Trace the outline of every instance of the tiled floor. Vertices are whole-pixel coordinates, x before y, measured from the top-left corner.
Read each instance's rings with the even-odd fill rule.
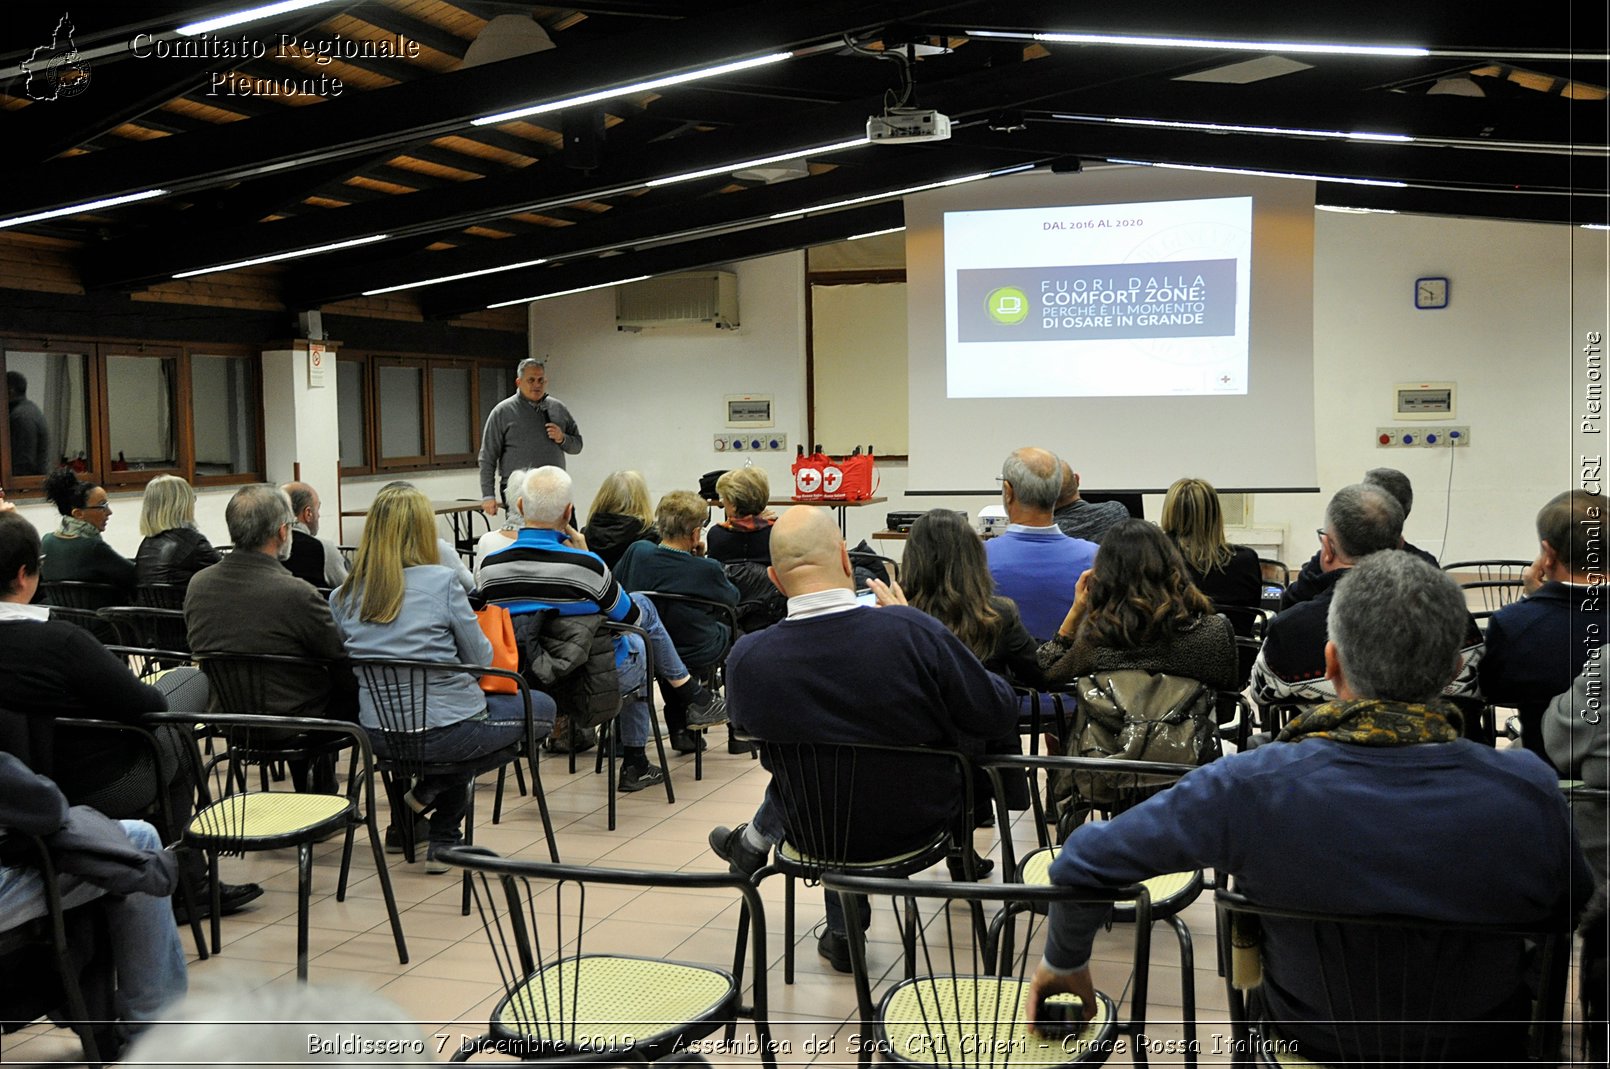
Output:
[[[454,876],[431,876],[393,856],[389,858],[410,954],[409,964],[398,964],[377,879],[367,849],[354,855],[352,886],[344,903],[334,900],[340,843],[318,847],[312,915],[310,982],[379,991],[417,1021],[431,1051],[452,1051],[463,1037],[481,1035],[502,991],[480,920],[460,914],[460,881]],[[604,777],[592,775],[590,760],[572,777],[561,758],[548,757],[541,767],[564,861],[630,868],[708,870],[719,866],[705,842],[712,825],[737,823],[750,817],[768,778],[756,761],[726,754],[719,728],[705,760],[704,781],[694,782],[692,758],[674,759],[676,805],[654,790],[620,797],[619,830],[606,830]],[[834,972],[816,955],[813,929],[822,919],[821,893],[803,889],[799,896],[797,983],[782,985],[782,879],[772,878],[761,885],[768,914],[771,1019],[776,1037],[788,1045],[781,1064],[853,1065],[855,1000],[851,978]],[[590,897],[586,947],[711,964],[730,964],[738,915],[735,897],[716,892],[610,890]],[[292,851],[225,860],[226,880],[261,882],[267,892],[251,909],[224,921],[222,953],[190,967],[193,991],[295,984],[296,880]],[[1197,1031],[1203,1065],[1228,1063],[1225,989],[1216,972],[1211,897],[1191,905],[1183,915],[1195,938]],[[1166,1046],[1182,1038],[1179,952],[1173,933],[1161,923],[1154,931],[1148,1029],[1154,1065],[1183,1064]],[[529,798],[510,798],[501,825],[490,825],[491,777],[479,794],[477,842],[507,856],[546,859],[537,812]],[[75,1061],[80,1049],[69,1033],[37,1025],[4,1041],[3,1060],[11,1063]],[[1099,938],[1093,967],[1098,987],[1116,998],[1126,995],[1131,981],[1132,929],[1119,926]],[[874,919],[871,954],[880,967],[893,969],[899,956],[897,928],[885,909]],[[752,1053],[713,1053],[716,1064],[759,1062]],[[1129,1040],[1122,1039],[1108,1064],[1131,1064]],[[1028,844],[1033,830],[1026,816],[1015,825],[1016,840]],[[992,832],[980,831],[976,846],[998,855]],[[752,1036],[747,1025],[738,1030],[740,1047]],[[340,1031],[361,1032],[362,1025],[349,1021]],[[942,866],[918,879],[943,878]]]

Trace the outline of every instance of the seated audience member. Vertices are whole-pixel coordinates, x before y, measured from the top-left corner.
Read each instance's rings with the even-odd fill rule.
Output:
[[[1024,626],[1012,600],[994,594],[983,543],[964,518],[952,510],[937,509],[924,513],[912,524],[901,561],[904,583],[869,580],[879,605],[901,604],[917,608],[941,622],[979,658],[987,669],[1015,684],[1033,689],[1043,689],[1046,680],[1036,658],[1037,644]]]
[[[1485,655],[1480,668],[1481,693],[1489,702],[1518,709],[1524,747],[1546,758],[1541,729],[1543,709],[1554,696],[1567,690],[1580,672],[1606,618],[1602,593],[1594,590],[1604,570],[1602,544],[1606,515],[1604,497],[1579,489],[1556,495],[1537,514],[1536,525],[1540,546],[1537,558],[1523,573],[1525,596],[1496,612],[1488,621]]]
[[[1030,447],[1017,450],[1006,459],[1002,469],[1002,499],[1010,523],[1005,533],[984,543],[996,594],[1009,598],[1017,605],[1025,627],[1038,643],[1053,636],[1074,600],[1075,585],[1096,556],[1097,543],[1065,535],[1053,521],[1053,509],[1061,488],[1061,470],[1059,458],[1042,449]]]
[[[602,560],[587,550],[585,538],[573,527],[572,480],[563,468],[544,466],[529,471],[515,501],[524,523],[514,545],[488,558],[480,570],[481,591],[488,601],[504,605],[512,615],[526,655],[522,666],[528,677],[551,687],[557,680],[543,677],[543,667],[532,663],[532,631],[543,654],[557,661],[556,647],[582,646],[584,663],[578,664],[565,653],[566,668],[592,673],[592,659],[584,655],[596,630],[598,617],[643,628],[652,644],[657,674],[672,688],[693,688],[685,705],[687,724],[702,726],[726,721],[725,702],[690,677],[650,600],[626,594]],[[623,754],[618,789],[631,793],[664,782],[664,770],[648,762],[645,749],[651,725],[643,688],[647,686],[643,641],[639,635],[620,635],[612,645],[619,694],[624,700],[618,728]]]
[[[453,544],[438,534],[436,538],[437,554],[437,564],[449,570],[467,595],[474,596],[478,593],[474,576]],[[383,490],[397,488],[417,489],[407,480],[395,480],[380,488]]]
[[[394,659],[488,666],[493,651],[454,575],[438,563],[435,523],[429,500],[419,490],[407,486],[382,489],[371,506],[348,582],[331,594],[331,609],[344,638],[348,654],[355,659]],[[524,705],[517,694],[485,694],[472,674],[441,672],[429,676],[422,759],[435,763],[464,763],[463,769],[455,774],[426,776],[404,799],[431,821],[427,873],[446,873],[448,865],[435,859],[437,849],[459,842],[476,762],[522,741],[525,731]],[[387,756],[388,746],[378,705],[367,686],[359,685],[359,721],[371,735],[376,754]],[[532,694],[534,717],[551,725],[555,710],[551,698],[539,692]]]
[[[1227,618],[1214,614],[1212,604],[1192,583],[1182,558],[1166,534],[1145,520],[1128,519],[1113,527],[1091,566],[1080,579],[1074,601],[1058,631],[1037,652],[1048,683],[1061,684],[1090,673],[1130,669],[1188,677],[1217,690],[1233,689],[1237,679],[1237,660],[1233,630]]]
[[[1410,480],[1402,472],[1388,468],[1373,468],[1364,473],[1362,482],[1379,487],[1394,498],[1401,507],[1405,522],[1412,508],[1413,492]],[[1320,553],[1316,552],[1282,594],[1281,609],[1312,598],[1324,588]],[[1437,557],[1403,540],[1398,547],[1434,566],[1440,566]]]
[[[1101,543],[1105,532],[1118,523],[1130,518],[1128,509],[1119,501],[1089,502],[1080,497],[1080,476],[1066,460],[1060,460],[1061,489],[1054,506],[1053,517],[1055,524],[1069,537]]]
[[[118,1060],[120,1043],[146,1023],[162,1019],[164,1009],[187,993],[187,965],[169,899],[176,885],[174,866],[156,829],[141,820],[121,821],[124,843],[107,842],[108,854],[97,857],[97,866],[108,866],[110,853],[120,845],[132,848],[136,855],[119,857],[119,872],[102,869],[94,881],[79,875],[59,875],[64,911],[87,905],[104,910],[120,1023],[110,1034],[97,1030],[110,1044],[99,1049],[106,1061]],[[18,757],[0,752],[0,842],[11,832],[39,836],[52,849],[52,838],[65,829],[69,821],[69,801],[49,778],[33,773]],[[27,863],[13,863],[9,849],[0,865],[0,933],[47,915],[49,909],[40,872]],[[58,870],[72,866],[71,857],[53,851]]]
[[[85,582],[109,585],[114,588],[107,605],[131,603],[137,578],[136,565],[115,551],[102,538],[112,512],[106,489],[92,480],[81,480],[70,468],[58,468],[45,478],[44,495],[56,506],[62,518],[58,530],[46,534],[42,540],[45,556],[40,577],[43,582]]]
[[[724,515],[723,521],[711,527],[706,537],[708,556],[724,564],[738,562],[754,562],[767,565],[771,563],[769,540],[776,518],[768,510],[770,490],[768,477],[762,469],[751,466],[728,471],[717,479],[716,488]]]
[[[877,608],[860,605],[855,598],[853,570],[843,538],[827,510],[794,507],[778,520],[771,545],[773,578],[789,598],[787,620],[740,640],[728,658],[727,683],[734,726],[771,743],[876,743],[947,748],[982,753],[985,741],[1015,732],[1018,704],[1009,683],[988,672],[961,640],[928,614],[900,605]],[[858,772],[858,797],[843,800],[858,813],[849,824],[844,856],[852,860],[886,857],[921,847],[949,827],[961,831],[973,815],[961,812],[962,793],[946,778],[915,775],[903,754],[863,759],[878,766]],[[716,827],[709,836],[712,849],[738,874],[753,875],[788,831],[786,786],[775,774],[752,821],[734,828]],[[836,893],[826,892],[827,924],[817,950],[839,972],[850,972],[846,922]],[[864,928],[871,914],[863,907],[860,920]],[[958,844],[971,847],[965,835],[958,834]]]
[[[639,471],[626,470],[611,473],[601,484],[590,506],[587,525],[581,529],[591,552],[600,557],[612,569],[617,568],[622,556],[630,546],[641,540],[652,544],[660,542],[661,532],[657,531],[646,480]]]
[[[1337,585],[1356,564],[1373,554],[1396,550],[1401,545],[1402,509],[1395,497],[1378,485],[1362,482],[1339,489],[1327,505],[1324,528],[1319,532],[1321,573],[1316,594],[1272,618],[1251,676],[1252,696],[1261,704],[1281,702],[1316,703],[1334,699],[1334,679],[1326,671],[1327,614]],[[1449,696],[1475,697],[1478,664],[1482,661],[1482,638],[1474,620],[1466,612],[1466,629],[1458,667],[1444,691]],[[1398,620],[1381,620],[1380,627],[1395,632],[1403,626]]]
[[[281,486],[290,499],[294,520],[292,527],[290,556],[284,560],[284,567],[297,577],[318,588],[332,590],[344,583],[347,573],[346,563],[337,545],[328,539],[320,538],[321,500],[316,490],[305,482],[291,482]]]
[[[1275,743],[1215,761],[1113,820],[1084,825],[1067,839],[1049,872],[1054,883],[1089,889],[1121,887],[1158,874],[1210,866],[1256,903],[1343,916],[1376,914],[1497,925],[1543,922],[1588,894],[1590,878],[1552,771],[1530,757],[1461,739],[1438,699],[1459,667],[1468,620],[1463,594],[1450,578],[1409,554],[1378,551],[1359,562],[1332,592],[1325,660],[1335,699],[1292,720]],[[1359,1007],[1360,1025],[1344,1028],[1340,1050],[1331,1021],[1349,1012],[1349,997],[1327,988],[1319,948],[1302,921],[1262,919],[1263,998],[1279,1037],[1315,1064],[1376,1064],[1399,1050],[1431,1049],[1433,1061],[1515,1064],[1525,1061],[1530,1002],[1523,939],[1485,940],[1460,950],[1442,970],[1438,1002],[1454,1020],[1409,1023],[1410,1034],[1382,1031],[1376,1021],[1396,1007]],[[1081,996],[1087,1017],[1096,1007],[1088,964],[1093,937],[1108,911],[1105,906],[1067,908],[1052,906],[1045,957],[1032,982],[1027,1007],[1054,992]],[[1356,966],[1368,984],[1378,946],[1365,939]]]
[[[519,531],[518,514],[514,507],[509,487],[520,488],[527,473],[524,469],[511,472],[504,488],[506,521],[502,526],[490,529],[479,538],[476,545],[474,574],[478,577],[481,564],[486,557],[512,545]]]
[[[325,601],[314,588],[281,567],[290,550],[293,518],[289,496],[280,488],[258,483],[238,490],[226,506],[225,519],[234,548],[218,564],[196,575],[189,586],[184,607],[189,645],[195,656],[204,661],[210,655],[241,654],[274,655],[307,659],[307,666],[278,665],[263,674],[260,710],[222,709],[218,711],[346,720],[356,720],[356,685],[346,661],[345,644]],[[312,789],[323,792],[334,789],[334,759],[326,757],[315,763]],[[293,761],[289,765],[298,790],[307,787],[307,762]]]
[[[1184,478],[1172,484],[1164,499],[1160,526],[1175,544],[1188,570],[1191,581],[1212,603],[1216,612],[1224,612],[1231,620],[1238,635],[1250,636],[1252,632],[1252,613],[1236,611],[1259,607],[1262,594],[1261,568],[1256,551],[1248,547],[1228,543],[1225,538],[1223,517],[1217,492],[1211,484],[1202,479]]]
[[[140,586],[163,585],[185,587],[197,572],[218,562],[222,557],[195,525],[195,493],[186,480],[177,476],[159,475],[147,483],[142,502],[140,529],[143,538],[135,559],[138,582]]]
[[[702,533],[709,511],[706,503],[690,491],[675,491],[661,498],[655,512],[655,525],[662,540],[658,545],[642,540],[629,545],[614,572],[623,588],[632,593],[648,591],[696,597],[736,607],[740,593],[727,578],[720,564],[705,557]],[[733,638],[729,625],[705,608],[670,600],[655,602],[663,624],[684,664],[695,674],[718,664]],[[665,714],[671,743],[679,752],[691,753],[703,742],[686,731],[685,718],[677,690],[668,690]]]
[[[136,724],[146,713],[163,711],[195,675],[195,669],[179,668],[164,674],[155,687],[141,682],[85,628],[48,619],[49,606],[31,604],[40,579],[40,540],[33,526],[15,512],[0,514],[0,678],[7,680],[0,694],[0,706],[9,714],[37,717],[104,719]],[[162,727],[155,732],[164,751],[162,768],[152,767],[149,749],[130,734],[62,727],[54,731],[52,776],[72,804],[86,805],[111,813],[143,812],[157,805],[158,792],[166,792],[175,824],[162,830],[170,842],[177,842],[193,809],[195,786],[179,740]],[[263,893],[256,884],[222,885],[223,913],[234,913]],[[188,854],[199,880],[206,879],[198,854]]]

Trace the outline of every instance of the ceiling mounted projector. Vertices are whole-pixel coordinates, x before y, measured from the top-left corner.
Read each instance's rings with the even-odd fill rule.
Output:
[[[950,117],[933,110],[903,109],[890,109],[882,115],[870,116],[867,122],[867,140],[875,144],[931,142],[949,139],[951,132]]]

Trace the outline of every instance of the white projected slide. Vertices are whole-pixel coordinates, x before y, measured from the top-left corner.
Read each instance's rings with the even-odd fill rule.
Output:
[[[1246,395],[1247,391],[1252,234],[1252,197],[1230,197],[1037,208],[945,212],[943,219],[947,396],[951,398]]]

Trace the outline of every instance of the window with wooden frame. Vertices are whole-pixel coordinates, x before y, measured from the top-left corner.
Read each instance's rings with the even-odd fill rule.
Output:
[[[0,475],[9,492],[25,496],[38,491],[46,474],[63,464],[97,479],[110,489],[138,489],[157,474],[178,474],[199,487],[261,480],[263,450],[260,357],[254,352],[226,345],[13,337],[0,340],[0,364],[7,373],[8,399],[0,442]]]
[[[357,475],[399,471],[472,467],[477,461],[482,429],[491,407],[513,392],[513,372],[507,361],[424,356],[343,352],[337,360],[342,475]]]

